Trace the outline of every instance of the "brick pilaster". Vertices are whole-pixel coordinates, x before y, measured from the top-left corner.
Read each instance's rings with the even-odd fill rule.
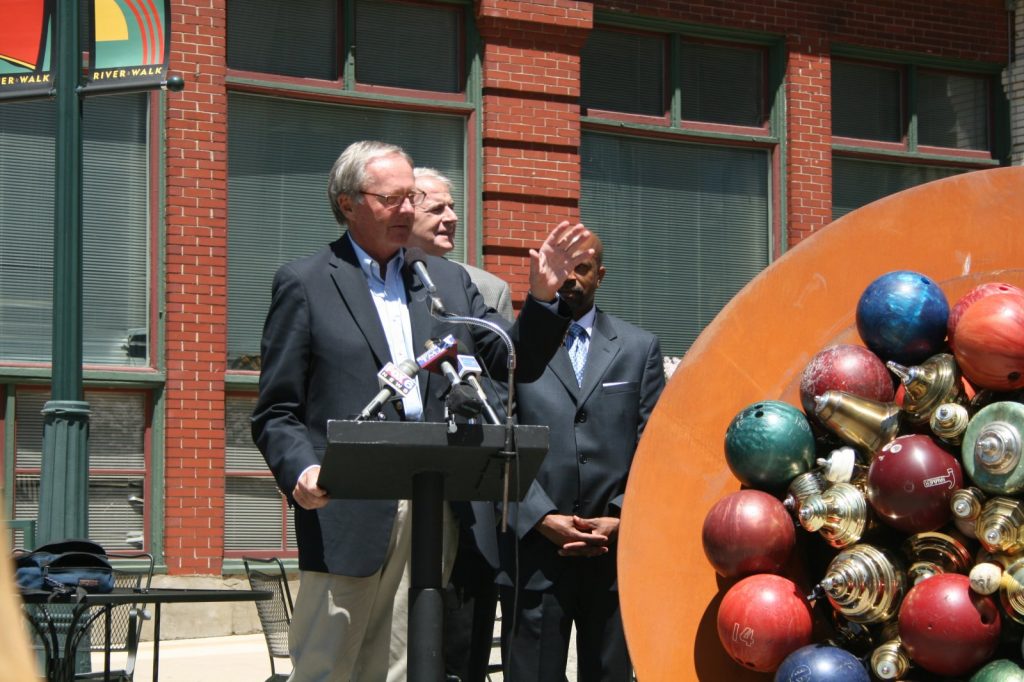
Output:
[[[171,73],[181,73],[187,82],[184,92],[167,95],[166,130],[166,332],[165,553],[169,572],[179,574],[220,574],[223,549],[224,469],[224,375],[226,367],[227,270],[226,173],[225,11],[225,0],[183,0],[172,4]]]

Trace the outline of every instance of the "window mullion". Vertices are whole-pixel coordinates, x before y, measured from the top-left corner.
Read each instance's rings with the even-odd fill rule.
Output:
[[[667,75],[667,88],[670,93],[670,127],[675,128],[680,128],[682,119],[682,102],[680,64],[681,59],[680,38],[679,34],[670,34],[668,44],[669,53]]]
[[[905,69],[906,86],[905,95],[907,115],[907,148],[910,153],[916,153],[918,148],[918,109],[917,105],[918,101],[917,92],[918,85],[917,72],[917,67],[913,64],[908,64]]]

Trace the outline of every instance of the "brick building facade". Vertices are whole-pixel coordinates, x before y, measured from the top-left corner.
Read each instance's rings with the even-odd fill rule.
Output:
[[[463,257],[509,280],[518,303],[527,289],[526,254],[558,220],[581,218],[600,233],[611,257],[608,299],[599,303],[658,332],[668,353],[679,355],[730,296],[763,267],[846,211],[880,196],[929,179],[1021,160],[1021,72],[1011,44],[1024,19],[1003,1],[761,1],[495,0],[416,2],[373,0],[238,1],[174,0],[171,71],[185,76],[185,91],[141,96],[139,148],[148,184],[141,194],[145,312],[137,319],[148,340],[145,361],[86,357],[86,398],[99,410],[140,412],[131,439],[136,464],[110,464],[98,476],[136,486],[134,502],[90,507],[91,520],[111,536],[155,552],[167,574],[217,576],[237,571],[242,554],[293,556],[287,513],[247,439],[246,419],[258,376],[258,325],[265,298],[239,299],[251,289],[266,297],[274,268],[297,245],[303,254],[328,241],[332,227],[323,194],[329,162],[306,173],[304,160],[316,151],[333,160],[347,137],[330,138],[332,128],[396,140],[457,180]],[[32,518],[38,468],[33,417],[49,380],[48,365],[23,332],[0,333],[0,392],[7,406],[0,424],[8,518]],[[0,146],[36,110],[1,105]],[[3,251],[18,254],[16,219],[0,216]],[[327,24],[325,61],[315,58],[322,39],[303,34]],[[308,215],[322,219],[316,233],[291,233]],[[12,165],[0,179],[0,201],[10,176],[23,171]],[[295,148],[314,136],[325,150]],[[99,433],[92,452],[109,441]]]

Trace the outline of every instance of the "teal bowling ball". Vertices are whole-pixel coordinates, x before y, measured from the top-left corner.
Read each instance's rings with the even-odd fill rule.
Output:
[[[969,682],[1024,682],[1024,670],[1012,661],[1005,659],[998,659],[990,662],[981,668],[970,678]]]
[[[950,307],[945,294],[937,284],[925,275],[912,271],[895,271],[884,274],[872,282],[861,295],[856,310],[856,324],[858,332],[867,347],[884,361],[893,361],[906,366],[913,366],[944,350]]]
[[[785,402],[768,400],[755,403],[745,408],[734,417],[727,430],[725,438],[725,454],[730,471],[746,486],[775,493],[782,492],[795,477],[810,470],[815,465],[815,440],[809,424],[803,412]]]

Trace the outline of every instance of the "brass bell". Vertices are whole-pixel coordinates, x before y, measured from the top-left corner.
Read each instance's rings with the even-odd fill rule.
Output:
[[[970,486],[954,491],[950,499],[950,504],[954,523],[959,531],[972,538],[976,538],[976,523],[987,497],[978,487]]]
[[[901,380],[905,390],[902,407],[910,424],[923,424],[928,422],[933,412],[943,403],[964,403],[965,397],[961,374],[952,354],[940,353],[929,358],[919,366],[906,367],[892,361],[886,362],[886,366]]]
[[[993,497],[985,503],[977,519],[975,534],[985,549],[994,553],[1015,554],[1024,548],[1024,535],[1021,528],[1024,523],[1024,509],[1020,500],[1006,497]]]
[[[818,495],[812,495],[802,501],[797,511],[797,519],[803,528],[811,532],[819,532],[832,547],[841,548],[856,543],[862,536],[867,526],[868,518],[867,502],[861,490],[848,483],[837,483]]]
[[[944,403],[937,407],[930,417],[929,426],[933,434],[941,440],[952,445],[960,445],[963,434],[969,422],[969,413],[965,406],[954,403]]]
[[[972,564],[971,554],[961,540],[951,535],[939,532],[922,532],[911,536],[904,541],[902,549],[910,564],[907,573],[911,584],[916,585],[920,581],[938,574],[947,573],[967,574]]]
[[[792,480],[788,487],[786,496],[783,501],[783,505],[791,512],[796,512],[803,500],[813,495],[817,495],[825,491],[829,485],[821,471],[816,469],[801,474]]]
[[[851,621],[861,623],[880,623],[890,620],[896,615],[906,588],[905,574],[900,563],[886,551],[867,544],[857,544],[838,553],[829,564],[824,577],[816,588],[825,595],[834,608]]]
[[[849,444],[864,450],[871,457],[899,434],[901,409],[896,404],[876,401],[840,391],[830,390],[815,398],[815,414],[824,425]]]

